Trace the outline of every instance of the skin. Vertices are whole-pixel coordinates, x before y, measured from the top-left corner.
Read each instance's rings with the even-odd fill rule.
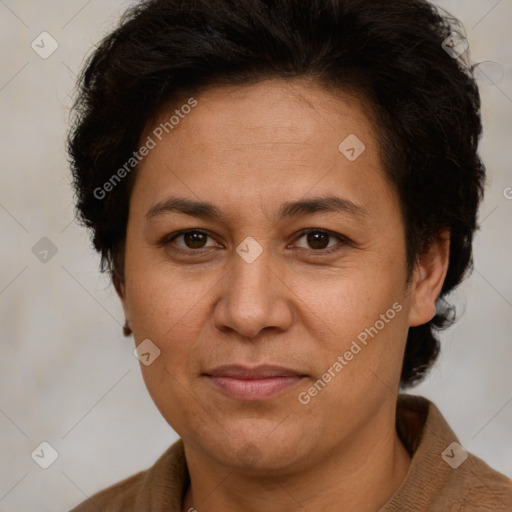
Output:
[[[336,510],[342,502],[344,511],[375,511],[391,497],[405,477],[411,460],[395,431],[395,412],[402,362],[408,327],[426,323],[435,315],[435,303],[447,271],[449,243],[441,238],[422,256],[407,284],[404,228],[397,195],[383,171],[374,119],[356,96],[326,90],[303,78],[290,81],[273,79],[248,86],[210,88],[197,97],[198,104],[140,163],[131,199],[126,242],[125,281],[117,288],[137,345],[149,337],[162,353],[150,366],[141,366],[147,389],[165,419],[183,440],[191,481],[183,505],[183,511],[215,512],[248,511]],[[260,364],[280,365],[308,375],[302,382],[271,399],[250,402],[223,395],[201,375],[207,370],[228,363],[253,367]],[[347,351],[360,332],[371,326],[397,302],[403,309],[307,404],[299,403],[298,394],[307,390]],[[349,200],[365,210],[364,216],[341,211],[315,213],[276,221],[274,217],[283,202],[334,194]],[[174,195],[214,203],[224,216],[222,220],[205,219],[169,211],[148,219],[146,213],[156,204]],[[356,134],[367,148],[355,161],[349,161],[337,147],[349,134]],[[255,261],[249,264],[235,250],[250,235],[263,249]],[[184,229],[203,229],[210,235],[198,242],[182,237],[161,245],[158,240]],[[310,227],[334,233],[316,243],[300,232]],[[164,109],[140,140],[173,112],[177,105]],[[336,252],[321,255],[325,248],[338,247]],[[343,243],[336,235],[347,237],[352,243]]]

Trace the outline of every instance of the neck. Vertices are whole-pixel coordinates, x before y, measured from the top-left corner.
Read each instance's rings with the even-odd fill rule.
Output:
[[[312,464],[313,456],[300,465],[302,470],[269,477],[264,468],[249,474],[245,471],[225,467],[193,450],[185,449],[191,484],[186,493],[182,511],[214,512],[220,510],[227,512],[262,512],[271,509],[275,512],[289,512],[301,509],[316,512],[339,509],[342,502],[344,512],[374,512],[384,505],[396,491],[406,476],[411,460],[396,432],[394,421],[386,424],[387,428],[383,428],[382,418],[375,418],[375,423],[380,429],[368,428],[350,440],[331,450],[329,457]]]

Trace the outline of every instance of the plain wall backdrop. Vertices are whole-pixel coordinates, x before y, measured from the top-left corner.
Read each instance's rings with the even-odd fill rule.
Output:
[[[122,337],[123,313],[114,290],[98,271],[99,258],[90,247],[88,232],[73,221],[73,197],[64,145],[76,74],[93,46],[111,29],[130,2],[119,0],[92,0],[44,1],[0,0],[0,35],[2,54],[0,69],[1,148],[0,197],[1,256],[0,275],[0,512],[66,511],[99,490],[151,465],[177,437],[161,416],[146,391],[134,352],[134,339]],[[442,354],[426,382],[407,392],[422,395],[436,402],[465,448],[512,478],[512,236],[512,142],[512,3],[508,0],[453,0],[437,2],[465,23],[472,61],[482,62],[480,76],[484,133],[480,151],[489,172],[486,198],[480,212],[481,229],[475,240],[475,272],[451,298],[458,306],[460,318],[454,327],[442,334]],[[47,470],[40,467],[30,456],[35,449],[49,463],[54,452],[41,442],[49,442],[59,456]]]

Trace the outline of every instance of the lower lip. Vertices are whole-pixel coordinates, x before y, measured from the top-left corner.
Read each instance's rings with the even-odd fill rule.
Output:
[[[262,400],[271,398],[295,386],[306,377],[300,376],[275,377],[256,379],[242,379],[230,377],[216,376],[207,375],[208,381],[215,385],[221,392],[231,397],[243,400]]]

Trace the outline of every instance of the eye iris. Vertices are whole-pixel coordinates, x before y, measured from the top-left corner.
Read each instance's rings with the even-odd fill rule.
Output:
[[[328,244],[328,240],[329,236],[324,233],[314,232],[316,233],[308,233],[307,238],[308,243],[313,249],[317,249],[321,250],[326,248]],[[323,237],[323,242],[322,240]]]
[[[183,235],[185,243],[189,248],[194,249],[202,248],[206,240],[206,236],[204,233],[196,232],[188,232]]]

